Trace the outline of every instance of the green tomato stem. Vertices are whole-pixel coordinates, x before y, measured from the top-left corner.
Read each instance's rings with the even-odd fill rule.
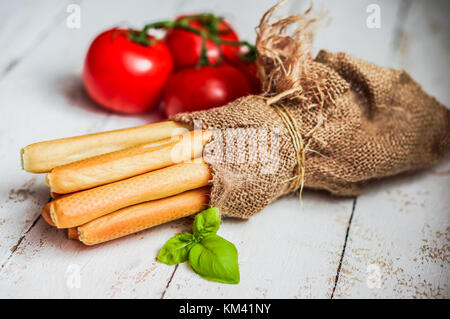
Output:
[[[222,17],[218,17],[211,13],[205,13],[203,14],[193,15],[185,17],[179,20],[167,20],[146,24],[142,30],[138,32],[133,30],[130,30],[129,40],[145,46],[151,45],[156,41],[148,40],[148,31],[152,29],[167,29],[179,28],[198,35],[202,37],[202,45],[201,54],[198,66],[206,66],[210,65],[207,57],[206,40],[208,40],[216,44],[220,50],[220,54],[217,65],[221,63],[223,55],[221,45],[240,46],[247,46],[248,52],[239,56],[240,59],[245,63],[250,63],[256,60],[257,55],[257,51],[256,47],[247,41],[232,41],[220,38],[219,24],[223,19]],[[190,26],[189,22],[197,18],[206,29],[206,31]]]

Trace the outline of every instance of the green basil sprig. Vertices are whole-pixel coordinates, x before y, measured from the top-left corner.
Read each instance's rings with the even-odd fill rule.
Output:
[[[230,284],[237,284],[240,280],[237,249],[232,243],[217,235],[216,234],[220,225],[220,214],[217,206],[203,211],[196,215],[193,225],[193,234],[187,233],[178,234],[167,241],[158,254],[158,260],[169,265],[172,265],[184,262],[188,260],[193,270],[198,274],[204,278],[213,281]]]

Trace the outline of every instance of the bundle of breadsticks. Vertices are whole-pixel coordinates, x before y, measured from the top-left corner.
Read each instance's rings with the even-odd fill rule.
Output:
[[[52,200],[42,209],[42,217],[53,227],[68,229],[68,238],[81,240],[84,244],[91,245],[124,236],[166,222],[194,214],[207,207],[209,200],[209,191],[208,184],[211,178],[209,169],[201,157],[204,145],[211,137],[211,131],[190,131],[183,125],[168,121],[134,128],[38,143],[27,146],[22,151],[22,165],[25,170],[34,173],[46,173],[46,183],[50,189]]]
[[[311,47],[317,19],[310,17],[310,12],[273,21],[272,16],[276,6],[264,15],[258,28],[257,46],[259,75],[264,89],[264,95],[243,97],[224,106],[204,111],[175,115],[171,121],[122,130],[33,144],[22,150],[22,165],[25,170],[36,173],[48,172],[46,180],[54,199],[43,208],[42,215],[49,224],[69,230],[69,236],[89,245],[120,237],[159,224],[196,213],[209,205],[219,207],[222,215],[241,218],[252,216],[281,196],[307,188],[324,190],[339,196],[355,196],[361,193],[365,185],[372,180],[430,166],[441,158],[450,147],[450,111],[428,94],[405,72],[378,66],[344,53],[319,52],[315,59],[311,59]]]

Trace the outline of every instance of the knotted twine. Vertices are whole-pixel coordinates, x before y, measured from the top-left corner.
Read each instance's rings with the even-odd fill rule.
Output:
[[[277,102],[281,100],[285,97],[296,92],[301,92],[302,88],[298,86],[291,89],[283,92],[277,95],[266,100],[267,105],[273,105],[274,109],[280,117],[288,132],[291,137],[293,146],[295,151],[297,162],[297,167],[295,176],[292,178],[293,182],[289,188],[289,192],[294,192],[299,190],[300,202],[304,184],[305,168],[305,150],[303,140],[297,122],[287,107],[282,104],[277,104]]]
[[[236,154],[229,160],[218,160],[215,156],[205,156],[212,172],[211,205],[220,207],[222,215],[243,218],[250,217],[281,196],[302,188],[321,189],[339,196],[354,196],[361,193],[365,184],[370,180],[428,167],[437,161],[450,147],[450,111],[428,94],[405,72],[381,67],[346,54],[321,51],[313,61],[310,57],[310,50],[317,19],[309,18],[309,12],[272,22],[273,7],[265,14],[260,23],[257,41],[259,71],[265,93],[261,96],[246,96],[219,108],[174,116],[173,120],[191,124],[199,120],[204,129],[217,129],[214,138],[205,148],[206,155],[210,155],[229,146],[239,146],[244,154]],[[257,161],[251,161],[255,149],[250,147],[251,141],[259,141],[258,133],[265,130],[278,137],[264,141],[270,151],[275,148],[277,152],[262,152]],[[222,137],[231,129],[235,130],[236,139],[227,139]],[[289,36],[286,29],[293,24],[298,25]]]

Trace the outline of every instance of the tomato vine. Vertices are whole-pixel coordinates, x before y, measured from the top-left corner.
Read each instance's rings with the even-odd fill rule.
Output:
[[[247,41],[232,41],[224,39],[220,37],[225,31],[219,29],[220,22],[223,20],[223,17],[217,16],[211,13],[202,13],[204,14],[189,15],[176,20],[165,20],[147,24],[139,31],[131,30],[128,36],[130,40],[141,45],[149,46],[158,40],[154,39],[149,39],[148,32],[152,29],[167,29],[179,28],[198,35],[202,38],[202,46],[200,58],[198,62],[198,66],[209,66],[210,64],[207,56],[206,41],[208,40],[214,43],[221,52],[221,45],[239,46],[243,46],[247,48],[247,52],[239,55],[242,62],[246,63],[250,63],[256,60],[257,54],[257,50],[254,45]],[[191,20],[198,20],[204,29],[197,28],[190,25]],[[221,64],[222,55],[222,51],[216,64]]]

